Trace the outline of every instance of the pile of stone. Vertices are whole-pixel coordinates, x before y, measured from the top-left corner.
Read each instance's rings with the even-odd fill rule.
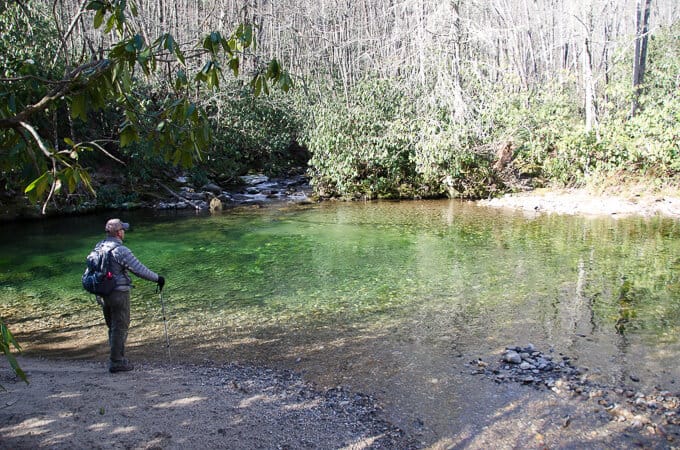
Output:
[[[488,375],[498,382],[514,381],[538,387],[546,387],[552,389],[566,381],[572,384],[584,385],[587,381],[582,370],[572,365],[569,357],[565,356],[555,359],[552,354],[547,354],[537,350],[533,345],[529,344],[525,347],[515,346],[506,348],[497,367],[489,368],[487,364],[480,360],[475,363],[478,367],[477,373],[483,373]]]
[[[568,395],[595,402],[609,419],[628,423],[631,428],[645,429],[654,434],[665,436],[668,440],[680,441],[680,395],[657,387],[650,392],[644,393],[626,386],[606,386],[587,379],[587,370],[575,367],[568,356],[553,357],[552,350],[548,353],[540,352],[530,343],[524,347],[519,346],[507,347],[496,364],[491,365],[484,362],[481,358],[471,362],[475,374],[484,374],[498,383],[516,382],[532,386],[538,389],[549,389],[559,395]],[[631,381],[638,382],[638,378],[631,375]]]

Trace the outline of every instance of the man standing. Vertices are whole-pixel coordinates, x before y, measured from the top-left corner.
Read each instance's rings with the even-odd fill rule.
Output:
[[[149,269],[137,259],[129,249],[123,245],[123,240],[130,225],[116,218],[107,221],[105,228],[107,237],[96,245],[95,249],[97,250],[103,247],[112,248],[111,253],[113,260],[110,265],[110,270],[116,282],[116,286],[110,294],[98,299],[102,307],[109,334],[110,356],[109,372],[113,373],[133,370],[133,366],[125,357],[125,348],[130,320],[130,292],[132,281],[128,274],[128,270],[139,277],[158,284],[159,289],[162,289],[165,283],[165,279]]]

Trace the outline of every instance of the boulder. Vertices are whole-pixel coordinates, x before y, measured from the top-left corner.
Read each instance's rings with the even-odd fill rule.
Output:
[[[221,194],[222,194],[222,188],[218,185],[214,183],[209,183],[200,188],[204,191],[210,192],[216,195],[217,196]]]
[[[222,210],[222,204],[221,200],[216,197],[212,198],[209,204],[209,208],[211,212],[220,211]]]

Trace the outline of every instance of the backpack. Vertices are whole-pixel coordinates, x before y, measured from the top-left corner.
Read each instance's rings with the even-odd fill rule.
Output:
[[[110,269],[110,264],[113,259],[111,252],[119,245],[102,245],[98,244],[88,255],[86,259],[87,266],[82,278],[82,284],[84,289],[89,292],[99,296],[105,296],[111,293],[116,286],[116,280]]]

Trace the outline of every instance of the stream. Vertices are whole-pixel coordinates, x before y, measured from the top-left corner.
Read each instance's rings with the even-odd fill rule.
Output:
[[[407,429],[426,428],[431,435],[444,436],[455,421],[470,421],[466,406],[480,398],[468,382],[471,360],[497,361],[506,347],[531,344],[544,352],[569,356],[596,381],[610,385],[634,382],[640,389],[658,386],[670,390],[680,381],[680,222],[662,218],[591,218],[551,215],[528,216],[451,200],[437,201],[326,203],[307,205],[275,204],[265,207],[240,207],[214,214],[171,211],[138,211],[0,224],[0,313],[28,355],[105,360],[107,356],[104,321],[93,299],[79,285],[86,255],[103,234],[105,219],[115,216],[133,224],[125,242],[142,262],[168,280],[162,295],[168,323],[163,322],[160,298],[153,283],[136,279],[132,297],[132,323],[126,352],[135,361],[212,364],[230,361],[294,369],[321,386],[347,386],[376,396],[388,406],[395,422]],[[171,345],[166,347],[165,324]]]

